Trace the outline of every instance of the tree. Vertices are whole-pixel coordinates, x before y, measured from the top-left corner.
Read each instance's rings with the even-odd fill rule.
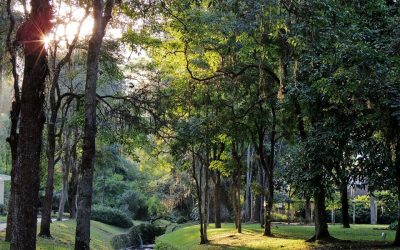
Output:
[[[25,62],[24,69],[24,77],[22,85],[20,116],[19,131],[17,155],[17,163],[15,167],[14,185],[15,195],[13,198],[14,213],[11,244],[11,249],[36,249],[36,219],[38,202],[40,156],[42,139],[42,131],[45,118],[43,113],[44,91],[45,80],[48,74],[47,55],[45,51],[43,39],[51,31],[52,8],[47,0],[31,0],[31,11],[29,17],[18,29],[15,42],[22,45],[24,49]]]
[[[6,233],[6,241],[11,241],[12,232],[12,228],[14,223],[14,213],[15,185],[16,187],[15,178],[15,173],[17,166],[18,133],[18,125],[20,110],[21,101],[20,97],[19,78],[17,71],[17,59],[15,47],[12,41],[12,35],[15,25],[15,19],[12,13],[11,6],[11,0],[7,0],[7,5],[6,7],[9,19],[9,27],[6,40],[6,44],[7,50],[10,56],[11,65],[12,69],[13,81],[14,97],[10,114],[11,125],[9,138],[8,136],[7,141],[10,145],[12,166],[11,171],[11,189],[8,208],[7,224]]]
[[[93,186],[93,172],[95,152],[96,122],[96,90],[100,52],[101,47],[105,33],[106,27],[112,16],[112,11],[114,4],[114,0],[107,0],[105,3],[101,0],[92,0],[93,10],[93,14],[94,24],[93,33],[89,41],[87,60],[87,69],[85,93],[85,122],[83,134],[83,148],[81,164],[79,168],[77,221],[75,245],[75,250],[90,249],[90,219],[92,198]]]
[[[72,54],[78,42],[80,34],[80,30],[84,20],[85,20],[89,13],[87,8],[84,16],[80,21],[74,38],[71,44],[67,43],[67,53],[61,58],[59,62],[56,62],[57,58],[57,53],[60,41],[55,41],[52,55],[51,73],[51,83],[49,95],[49,107],[50,114],[47,129],[47,153],[48,167],[46,188],[43,206],[41,223],[39,235],[45,237],[51,237],[50,228],[52,206],[54,182],[54,169],[57,162],[60,157],[56,158],[56,136],[61,137],[63,125],[65,121],[65,117],[62,117],[62,123],[60,126],[60,131],[57,136],[57,123],[58,113],[64,98],[69,97],[68,93],[61,95],[59,83],[60,76],[62,69],[71,59]],[[67,109],[72,99],[70,97],[67,101]]]

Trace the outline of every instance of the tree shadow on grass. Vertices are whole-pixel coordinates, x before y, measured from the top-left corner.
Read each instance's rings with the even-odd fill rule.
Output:
[[[282,233],[278,233],[274,232],[272,236],[266,236],[264,237],[275,238],[289,239],[298,240],[305,240],[308,239],[303,236],[304,235],[288,234]],[[255,229],[249,229],[245,228],[247,229],[243,229],[243,232],[246,232],[256,234],[262,234],[262,231]],[[310,238],[312,235],[311,233]]]
[[[318,241],[313,244],[308,245],[305,249],[314,250],[336,250],[341,249],[365,250],[376,249],[374,250],[383,249],[400,249],[397,247],[393,247],[390,243],[374,242],[357,241],[357,242],[348,241],[344,242],[339,242],[339,241],[335,243],[331,242],[320,242]],[[215,243],[211,241],[206,245],[213,247],[212,249],[240,249],[242,250],[247,249],[251,250],[274,249],[279,249],[277,248],[266,248],[255,247],[245,246],[247,247],[241,246],[234,246],[226,244]],[[283,248],[286,246],[282,245],[281,247]]]
[[[245,248],[238,246],[233,246],[226,244],[221,244],[209,242],[209,243],[206,245],[214,247],[213,248],[213,250],[215,249],[215,250],[232,249],[239,249],[243,250]],[[249,249],[251,249],[250,247]]]

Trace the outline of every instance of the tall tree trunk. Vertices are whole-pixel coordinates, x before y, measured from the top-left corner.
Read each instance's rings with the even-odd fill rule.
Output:
[[[207,230],[205,226],[206,220],[204,210],[204,198],[203,198],[205,195],[203,191],[203,176],[202,178],[203,172],[203,167],[202,163],[196,164],[196,162],[195,154],[192,148],[192,176],[195,181],[198,200],[198,206],[200,225],[200,244],[204,244],[208,243],[207,232]],[[199,165],[198,175],[197,177],[196,165]]]
[[[254,206],[253,217],[252,221],[257,222],[261,222],[260,216],[262,208],[262,195],[260,194],[256,194],[255,197]],[[263,178],[262,170],[260,166],[259,161],[256,161],[257,167],[257,181],[261,187],[263,186],[263,182],[262,178]],[[262,223],[261,225],[263,225]]]
[[[400,134],[397,134],[397,141],[395,149],[395,163],[394,161],[396,172],[397,191],[398,205],[398,226],[396,232],[395,239],[393,245],[396,246],[400,246],[400,201]]]
[[[71,160],[70,137],[70,131],[71,130],[67,129],[65,135],[64,156],[63,154],[62,161],[62,170],[63,174],[62,183],[62,188],[60,200],[59,205],[58,216],[57,220],[62,222],[63,217],[65,204],[68,198],[68,185],[69,169],[71,164],[73,164]]]
[[[205,181],[204,188],[204,213],[203,224],[204,222],[203,229],[203,235],[206,240],[207,238],[206,244],[208,241],[207,229],[208,227],[209,215],[208,211],[209,207],[209,164],[209,154],[208,149],[206,154],[207,154],[206,158],[207,158],[205,166],[203,166],[204,174],[204,183]]]
[[[311,206],[310,197],[308,196],[306,196],[305,201],[306,199],[305,204],[305,223],[307,224],[311,223]]]
[[[221,228],[221,199],[220,195],[221,189],[221,175],[219,171],[217,171],[216,174],[216,180],[214,192],[214,212],[215,228]]]
[[[67,166],[63,165],[64,166],[62,167],[67,169],[63,169],[63,173],[62,188],[60,200],[59,205],[58,216],[57,220],[60,221],[62,221],[64,216],[64,210],[66,202],[68,199],[68,178],[69,170]]]
[[[265,208],[264,231],[263,235],[266,236],[272,236],[271,226],[272,218],[273,196],[274,188],[272,176],[272,171],[270,168],[266,177],[267,192],[266,193],[266,203]]]
[[[78,163],[77,155],[77,145],[79,140],[78,129],[76,125],[75,126],[73,130],[74,136],[74,141],[71,148],[70,155],[71,159],[70,160],[71,166],[70,164],[71,177],[69,181],[68,188],[68,200],[70,216],[71,220],[76,218],[77,204],[77,197],[78,177],[77,161]],[[77,103],[76,109],[78,110],[79,108],[79,100]]]
[[[39,202],[38,198],[40,170],[40,157],[42,140],[42,133],[44,121],[43,107],[44,95],[44,84],[47,73],[47,62],[45,56],[38,56],[34,54],[30,54],[25,56],[25,66],[21,100],[21,116],[19,129],[20,133],[18,143],[18,166],[15,170],[15,187],[14,207],[16,215],[11,243],[11,249],[36,249],[36,225],[37,207]]]
[[[237,225],[237,229],[238,233],[242,233],[242,229],[241,214],[240,196],[240,190],[241,172],[239,168],[238,173],[236,179],[236,211],[237,211],[236,215]]]
[[[236,228],[238,232],[238,233],[242,233],[241,216],[240,192],[241,184],[241,176],[242,172],[241,171],[242,165],[241,160],[241,156],[239,156],[239,147],[238,143],[233,143],[232,156],[233,160],[235,161],[236,167],[236,168],[233,175],[233,190],[234,200],[235,222]]]
[[[276,117],[275,108],[274,104],[271,104],[272,124],[270,139],[270,155],[268,159],[264,160],[266,164],[264,164],[266,172],[266,183],[267,187],[266,198],[265,213],[264,236],[272,236],[271,226],[272,218],[272,212],[274,192],[274,188],[273,177],[275,160],[276,128]]]
[[[341,209],[342,215],[342,220],[343,228],[350,228],[350,223],[349,206],[348,197],[347,186],[347,182],[342,184],[340,188]]]
[[[247,151],[247,162],[246,181],[245,200],[245,219],[247,222],[250,221],[251,217],[252,207],[251,188],[252,174],[252,166],[251,157],[252,153],[250,145],[249,144]]]
[[[43,35],[47,35],[51,28],[50,20],[52,15],[52,10],[48,0],[32,0],[30,18],[25,21],[18,30],[15,42],[24,44],[25,65],[24,63],[24,77],[22,85],[21,103],[19,133],[17,155],[18,166],[15,170],[14,205],[14,222],[12,228],[12,236],[10,249],[18,249],[25,250],[36,249],[36,238],[37,210],[39,201],[38,196],[40,181],[40,157],[41,153],[43,125],[45,120],[43,109],[45,80],[48,73],[47,57],[42,39]]]
[[[208,171],[209,163],[209,156],[205,156],[207,157],[206,161],[199,160],[197,165],[195,158],[195,154],[192,150],[192,165],[193,177],[195,181],[196,185],[198,200],[198,204],[200,224],[200,244],[205,244],[209,243],[207,234],[208,220],[208,212],[209,206],[208,202],[209,196],[209,188],[208,183],[209,175]],[[200,167],[196,172],[196,165]],[[197,172],[199,173],[197,177]]]
[[[265,208],[264,204],[266,200],[265,191],[262,196],[261,194],[260,209],[260,222],[262,229],[265,225]],[[265,182],[266,174],[265,172],[262,168],[261,173],[261,177],[262,179],[260,185],[261,183],[262,190],[266,190],[266,180]]]
[[[264,153],[264,138],[265,136],[263,130],[259,130],[258,133],[258,141],[256,146],[257,154],[259,159],[258,162],[260,167],[259,168],[260,175],[259,176],[260,185],[264,191],[262,197],[261,195],[260,216],[260,221],[261,227],[263,227],[265,233],[265,227],[267,223],[266,221],[267,217],[267,205],[269,205],[265,202],[268,200],[268,187],[267,174],[268,176],[267,170],[268,166],[267,165],[267,161],[266,157]],[[262,204],[266,204],[265,206]]]
[[[47,157],[48,161],[47,178],[44,201],[41,213],[41,220],[40,231],[39,236],[46,237],[51,237],[50,228],[53,196],[54,182],[55,153],[56,141],[56,123],[57,117],[58,107],[56,107],[55,93],[56,87],[53,81],[49,95],[50,95],[50,106],[51,112],[50,121],[48,122],[47,129],[48,136],[47,137],[48,141],[47,148],[48,146]]]
[[[11,180],[11,187],[9,199],[8,204],[8,210],[6,228],[6,234],[5,241],[10,242],[12,237],[12,231],[13,225],[15,221],[14,203],[15,201],[15,185],[16,187],[15,178],[15,172],[18,165],[17,164],[17,154],[16,150],[17,146],[16,144],[11,146],[12,143],[10,143],[11,152],[12,158]]]
[[[261,195],[256,195],[254,201],[254,206],[252,215],[253,215],[252,221],[256,222],[260,222],[261,206],[262,208],[261,201]]]
[[[240,196],[240,184],[238,175],[239,175],[238,170],[236,170],[233,176],[232,181],[232,190],[233,200],[233,204],[235,227],[237,229],[238,233],[241,233],[242,230],[241,225],[241,215]]]
[[[331,237],[328,230],[328,227],[326,215],[325,196],[325,191],[324,187],[320,184],[316,185],[316,189],[314,193],[315,209],[315,235],[308,241],[319,240],[330,239]]]
[[[237,205],[236,181],[236,175],[234,172],[232,178],[231,190],[232,194],[231,193],[232,199],[232,205],[234,216],[235,229],[238,229],[237,210]]]
[[[396,231],[395,238],[393,244],[395,246],[400,246],[400,225],[399,227],[400,221],[400,183],[398,180],[397,182],[397,190],[398,194],[397,197],[398,201],[397,208],[397,219],[398,225]]]
[[[105,31],[106,26],[111,17],[112,9],[114,4],[114,0],[107,0],[104,8],[104,4],[102,0],[93,0],[93,17],[94,23],[93,32],[89,42],[87,58],[87,68],[85,92],[85,119],[83,143],[83,148],[81,164],[79,169],[77,223],[76,229],[75,250],[83,250],[90,249],[90,224],[93,186],[93,177],[95,154],[96,120],[96,92],[100,51]]]
[[[10,143],[12,161],[11,178],[11,187],[9,199],[8,204],[8,208],[6,234],[5,240],[8,242],[12,241],[11,240],[12,234],[12,228],[15,221],[14,205],[15,199],[15,187],[17,184],[15,178],[15,172],[18,166],[17,159],[17,140],[18,135],[16,131],[11,133],[14,134],[10,136],[10,140],[9,145]],[[11,113],[13,112],[12,110]]]
[[[10,134],[6,141],[10,144],[11,156],[12,164],[11,175],[11,187],[9,199],[8,204],[8,211],[7,222],[6,235],[5,240],[9,242],[11,241],[13,224],[15,220],[14,206],[15,196],[15,172],[18,165],[17,159],[18,137],[18,132],[17,132],[20,110],[20,99],[19,80],[19,76],[17,72],[16,58],[16,54],[15,49],[11,41],[11,36],[13,32],[15,24],[15,20],[12,13],[11,6],[11,0],[7,0],[7,11],[9,18],[9,29],[7,34],[6,43],[7,49],[10,56],[10,60],[12,68],[13,81],[14,97],[11,108],[10,117],[11,123]]]
[[[72,150],[72,155],[76,155],[72,157],[71,172],[71,176],[68,187],[68,201],[70,216],[71,220],[76,218],[77,206],[77,196],[78,178],[78,174],[76,160],[77,162],[76,151],[76,145],[75,145]]]
[[[287,215],[287,223],[290,224],[291,224],[291,204],[290,197],[287,202],[288,206]]]
[[[377,213],[375,197],[371,194],[370,195],[370,224],[372,225],[376,225],[377,223]]]

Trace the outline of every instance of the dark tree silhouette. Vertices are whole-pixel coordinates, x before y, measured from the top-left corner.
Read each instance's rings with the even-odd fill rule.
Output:
[[[25,250],[36,249],[36,234],[38,199],[40,167],[40,156],[42,141],[42,134],[45,118],[43,110],[45,80],[48,74],[47,56],[45,49],[43,40],[52,27],[51,21],[52,17],[52,8],[47,0],[31,0],[31,12],[27,20],[18,29],[16,36],[15,44],[23,46],[25,59],[24,73],[22,86],[21,99],[19,131],[17,154],[17,161],[14,166],[14,179],[12,183],[14,192],[13,203],[14,208],[12,230],[11,249],[21,249]]]

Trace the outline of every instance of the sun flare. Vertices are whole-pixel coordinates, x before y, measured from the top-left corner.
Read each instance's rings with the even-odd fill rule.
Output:
[[[46,49],[48,48],[51,42],[51,38],[48,36],[44,36],[42,40],[44,44]]]
[[[91,14],[87,15],[85,8],[80,7],[75,5],[74,6],[66,3],[64,1],[60,1],[60,2],[55,9],[54,17],[56,17],[53,21],[54,26],[52,30],[49,34],[42,38],[42,40],[47,50],[57,42],[57,46],[65,47],[69,44],[71,44],[75,37],[78,36],[79,40],[83,40],[88,39],[92,33],[94,24],[94,20]],[[119,28],[115,28],[109,27],[108,34],[105,36],[111,37],[117,39],[122,37],[122,30]],[[22,14],[23,16],[24,10],[22,5],[17,2],[14,6],[14,10]],[[27,11],[29,12],[31,6],[26,6],[28,7]]]

